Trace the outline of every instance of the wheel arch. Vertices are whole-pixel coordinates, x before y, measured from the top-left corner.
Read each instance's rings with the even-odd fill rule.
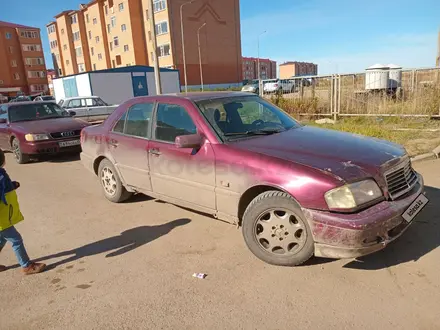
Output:
[[[109,159],[106,157],[101,155],[101,156],[98,157],[94,160],[93,165],[93,170],[96,175],[98,175],[98,171],[100,163],[105,159]]]
[[[283,192],[289,194],[296,203],[300,205],[294,196],[293,196],[288,192],[281,187],[275,185],[265,184],[259,184],[251,187],[246,190],[241,196],[238,205],[238,210],[237,214],[239,225],[241,225],[243,216],[249,204],[259,195],[267,191],[278,191]]]

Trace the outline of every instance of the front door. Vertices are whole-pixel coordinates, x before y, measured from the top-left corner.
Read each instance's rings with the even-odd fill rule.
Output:
[[[211,144],[206,140],[203,146],[198,150],[177,148],[175,144],[175,138],[179,136],[200,133],[189,114],[185,108],[176,104],[169,104],[159,103],[157,107],[153,136],[149,146],[149,159],[153,192],[169,197],[214,210],[216,209],[215,190],[215,185],[214,154]]]
[[[136,75],[136,73],[134,73],[132,77],[133,89],[133,93],[135,97],[140,96],[144,96],[148,95],[148,93],[147,82],[146,77],[144,72],[143,75]]]
[[[138,103],[130,107],[126,113],[122,116],[109,133],[107,137],[107,141],[108,147],[123,180],[128,185],[134,187],[142,191],[151,191],[151,186],[148,155],[149,141],[148,139],[151,125],[151,121],[154,105],[154,103]]]

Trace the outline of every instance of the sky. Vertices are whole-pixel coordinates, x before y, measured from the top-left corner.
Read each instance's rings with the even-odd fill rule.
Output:
[[[240,0],[241,29],[242,33],[242,56],[257,56],[258,35],[266,31],[260,38],[260,57],[269,58],[280,64],[286,61],[304,61],[317,63],[319,67],[319,74],[360,72],[376,63],[387,64],[392,63],[407,68],[430,67],[434,66],[437,49],[437,36],[440,26],[440,0],[434,0],[294,0]],[[67,9],[79,9],[80,0],[42,0],[38,2],[30,0],[0,0],[0,20],[33,26],[41,28],[47,66],[51,67],[52,63],[46,29],[46,24],[58,13]]]

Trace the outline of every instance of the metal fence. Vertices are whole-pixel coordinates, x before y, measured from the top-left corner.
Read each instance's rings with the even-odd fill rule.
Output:
[[[323,76],[297,77],[289,79],[281,79],[263,80],[260,85],[260,95],[267,98],[289,112],[298,115],[312,115],[337,117],[342,116],[397,116],[420,117],[440,117],[440,68],[429,68],[427,69],[412,69],[399,71],[400,80],[398,85],[382,89],[366,89],[366,73],[344,74],[338,74]],[[367,84],[375,83],[368,80]]]

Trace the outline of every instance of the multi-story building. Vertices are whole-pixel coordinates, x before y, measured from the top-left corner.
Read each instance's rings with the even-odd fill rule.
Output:
[[[48,87],[44,57],[40,35],[40,30],[37,28],[11,23],[0,21],[0,94],[12,97],[22,93],[28,95],[44,93],[48,91]]]
[[[303,62],[291,61],[293,62],[286,62],[282,64],[280,64],[280,77],[281,79],[285,79],[298,76],[306,76],[317,75],[318,73],[318,65],[313,63]]]
[[[55,16],[56,20],[47,25],[55,67],[62,76],[86,71],[133,65],[153,65],[152,34],[150,30],[151,13],[149,9],[149,0],[94,0],[81,6],[79,11],[65,11]],[[234,84],[242,82],[242,74],[239,0],[200,0],[191,2],[180,0],[154,0],[153,10],[156,26],[157,53],[160,66],[179,69],[182,85],[184,81],[182,37],[180,14],[182,8],[183,20],[186,64],[188,85],[201,85],[197,32],[199,30],[201,58],[204,84]],[[205,23],[203,28],[199,29]]]
[[[47,72],[47,76],[49,92],[52,95],[54,95],[53,79],[57,78],[58,74],[57,73],[54,69],[48,69]]]
[[[260,58],[260,59],[252,57],[242,57],[243,79],[248,80],[258,79],[258,61],[260,64],[260,79],[275,79],[277,75],[276,62],[269,59]]]

